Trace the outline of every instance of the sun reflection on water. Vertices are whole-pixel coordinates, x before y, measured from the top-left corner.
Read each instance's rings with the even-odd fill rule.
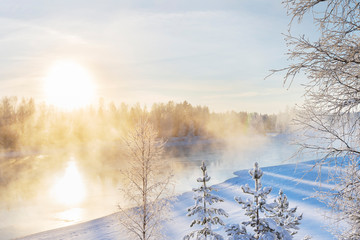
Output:
[[[84,209],[82,208],[73,208],[60,212],[58,212],[55,216],[56,219],[65,222],[73,223],[75,222],[79,222],[83,220],[84,213]]]
[[[78,169],[76,162],[72,158],[72,160],[68,162],[67,167],[64,174],[61,178],[57,179],[51,190],[51,194],[54,199],[59,203],[69,206],[73,206],[80,203],[84,200],[85,196],[85,185],[82,177]]]

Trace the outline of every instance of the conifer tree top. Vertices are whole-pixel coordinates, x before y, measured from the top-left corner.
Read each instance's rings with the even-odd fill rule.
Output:
[[[258,167],[258,163],[256,161],[254,164],[254,168],[250,170],[249,169],[249,173],[255,181],[255,179],[260,179],[262,177],[263,173],[263,171]]]
[[[206,171],[207,169],[207,168],[204,161],[202,161],[202,163],[201,167],[200,167],[202,171]]]
[[[201,167],[200,167],[203,173],[203,176],[198,178],[197,181],[198,182],[208,182],[211,178],[209,175],[208,177],[207,170],[206,166],[203,160]]]

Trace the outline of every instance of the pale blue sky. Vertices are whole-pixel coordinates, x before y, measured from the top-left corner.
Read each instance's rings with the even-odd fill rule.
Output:
[[[45,100],[42,88],[44,75],[54,61],[64,59],[72,59],[82,65],[93,75],[98,86],[98,96],[103,97],[108,101],[148,104],[173,100],[177,102],[186,100],[194,105],[206,105],[215,111],[235,110],[240,111],[256,111],[266,113],[278,112],[301,101],[302,90],[299,80],[295,82],[289,90],[283,86],[283,81],[280,75],[264,80],[270,69],[286,66],[286,46],[281,34],[287,31],[289,20],[280,0],[233,0],[229,1],[199,0],[173,0],[169,1],[159,0],[124,1],[120,0],[90,1],[77,0],[0,0],[0,97],[13,95],[29,97]]]

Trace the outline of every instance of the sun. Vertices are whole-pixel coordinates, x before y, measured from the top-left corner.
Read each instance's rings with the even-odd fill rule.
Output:
[[[95,84],[92,77],[88,71],[82,66],[75,61],[67,60],[62,60],[54,63],[48,72],[44,80],[44,90],[46,98],[46,102],[50,104],[65,110],[70,110],[79,108],[84,107],[91,104],[94,100],[95,96]]]
[[[82,178],[78,170],[76,162],[72,160],[72,161],[68,162],[67,169],[66,167],[65,173],[61,178],[57,179],[51,190],[51,194],[55,199],[58,202],[65,205],[75,205],[80,203],[84,200],[85,196],[85,186]]]

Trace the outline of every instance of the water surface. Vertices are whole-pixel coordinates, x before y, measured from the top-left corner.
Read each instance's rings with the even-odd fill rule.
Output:
[[[117,188],[116,180],[106,178],[107,173],[100,177],[91,178],[91,181],[82,182],[82,178],[86,178],[87,174],[82,174],[85,167],[75,162],[82,162],[73,157],[69,157],[68,162],[59,166],[54,182],[49,184],[49,189],[42,189],[42,194],[36,198],[22,201],[23,204],[9,207],[3,207],[0,211],[0,239],[6,239],[23,236],[42,231],[66,226],[111,214],[117,210],[117,205],[121,200],[121,195]],[[290,144],[291,136],[284,134],[273,134],[265,136],[260,135],[256,136],[231,138],[226,140],[202,139],[197,138],[191,139],[171,139],[167,144],[165,157],[171,164],[174,169],[174,178],[176,182],[176,193],[188,191],[197,186],[196,178],[202,175],[199,167],[203,160],[208,166],[208,173],[211,177],[211,184],[219,183],[233,177],[233,172],[238,170],[251,168],[256,161],[261,167],[270,166],[297,161],[310,160],[310,157],[289,159],[296,151],[296,147]],[[84,186],[82,190],[85,198],[82,202],[70,202],[65,198],[62,203],[52,197],[60,192],[54,193],[54,185],[64,184],[60,187],[65,194],[68,188],[78,197],[79,193],[76,188],[80,183]]]

